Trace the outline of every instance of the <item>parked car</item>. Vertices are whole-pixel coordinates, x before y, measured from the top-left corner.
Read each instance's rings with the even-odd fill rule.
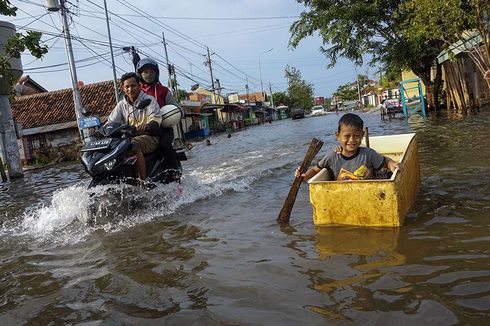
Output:
[[[326,114],[324,107],[320,105],[316,106],[314,106],[311,111],[311,115],[314,116],[318,116]]]
[[[296,119],[306,118],[305,117],[305,113],[303,109],[299,108],[293,108],[291,111],[291,116],[293,120]]]

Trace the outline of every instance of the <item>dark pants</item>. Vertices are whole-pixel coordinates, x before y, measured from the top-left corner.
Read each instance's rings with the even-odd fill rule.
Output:
[[[165,169],[179,169],[179,163],[176,152],[173,148],[173,143],[174,137],[173,128],[161,128],[160,143],[160,150],[165,159],[164,158]]]

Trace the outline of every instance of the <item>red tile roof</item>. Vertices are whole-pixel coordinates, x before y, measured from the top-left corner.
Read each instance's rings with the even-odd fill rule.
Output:
[[[254,93],[249,93],[248,96],[248,100],[252,102],[263,101],[264,101],[264,94],[261,92],[256,92]],[[239,97],[240,100],[247,100],[247,94],[240,94]]]
[[[22,125],[23,129],[27,129],[32,128],[74,121],[76,120],[74,105],[73,94],[70,88],[61,90],[19,97],[11,104],[11,108],[14,120]],[[106,81],[87,85],[80,89],[82,103],[83,107],[88,111],[100,117],[107,116],[115,106],[115,102],[113,81]]]

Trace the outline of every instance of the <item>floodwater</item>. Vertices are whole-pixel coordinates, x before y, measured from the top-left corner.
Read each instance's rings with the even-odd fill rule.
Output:
[[[85,188],[89,181],[79,164],[69,164],[26,173],[25,179],[0,185],[0,324],[143,325],[157,324],[180,325],[316,325],[337,324],[423,325],[482,324],[490,322],[490,229],[490,152],[488,148],[490,136],[490,112],[484,111],[464,118],[432,117],[426,120],[414,115],[406,124],[402,119],[380,121],[378,114],[361,114],[372,135],[417,132],[421,160],[422,184],[418,198],[403,227],[396,229],[374,229],[347,227],[314,227],[306,184],[301,187],[292,215],[290,226],[280,227],[276,220],[293,179],[293,170],[301,162],[311,138],[316,137],[325,141],[321,155],[335,146],[334,134],[339,116],[331,115],[296,120],[277,121],[235,133],[229,139],[224,135],[211,138],[212,147],[196,142],[189,161],[185,162],[184,192],[179,194],[175,185],[161,186],[149,192],[121,188],[115,190],[123,202],[131,195],[135,207],[122,206],[109,211],[113,219],[90,227],[79,220],[91,199]]]

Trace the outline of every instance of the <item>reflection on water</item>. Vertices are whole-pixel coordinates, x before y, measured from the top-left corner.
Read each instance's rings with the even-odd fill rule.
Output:
[[[149,192],[132,192],[119,188],[121,203],[107,211],[108,221],[91,227],[80,221],[81,212],[92,200],[85,188],[88,180],[78,164],[68,164],[26,173],[26,179],[0,185],[0,325],[31,324],[211,324],[295,325],[356,324],[417,325],[486,324],[490,318],[490,256],[488,252],[490,207],[490,151],[486,150],[490,133],[490,113],[482,112],[477,115],[457,120],[432,116],[426,120],[414,115],[407,124],[401,119],[381,121],[378,114],[362,114],[371,135],[417,132],[422,178],[419,196],[403,227],[396,229],[368,229],[348,227],[314,227],[307,186],[301,187],[288,227],[279,227],[275,222],[293,178],[293,170],[301,161],[312,137],[325,141],[322,156],[336,145],[334,134],[339,116],[331,115],[292,121],[288,120],[251,128],[232,135],[215,136],[210,147],[196,141],[191,160],[184,162],[184,194],[177,194],[175,185],[164,186]]]
[[[380,280],[388,272],[386,267],[403,265],[407,261],[405,257],[396,251],[400,232],[398,228],[371,229],[347,227],[316,227],[315,245],[320,260],[328,260],[330,266],[336,266],[331,270],[323,270],[314,274],[312,278],[314,289],[322,292],[329,296],[333,301],[337,301],[337,297],[342,297],[348,287],[354,292],[357,299],[351,304],[362,310],[377,310],[371,300],[366,300],[366,296],[373,298],[373,292],[364,286]],[[345,303],[339,302],[340,306],[334,305],[334,307],[310,306],[309,309],[314,312],[337,319],[349,319],[342,311],[345,307]]]

